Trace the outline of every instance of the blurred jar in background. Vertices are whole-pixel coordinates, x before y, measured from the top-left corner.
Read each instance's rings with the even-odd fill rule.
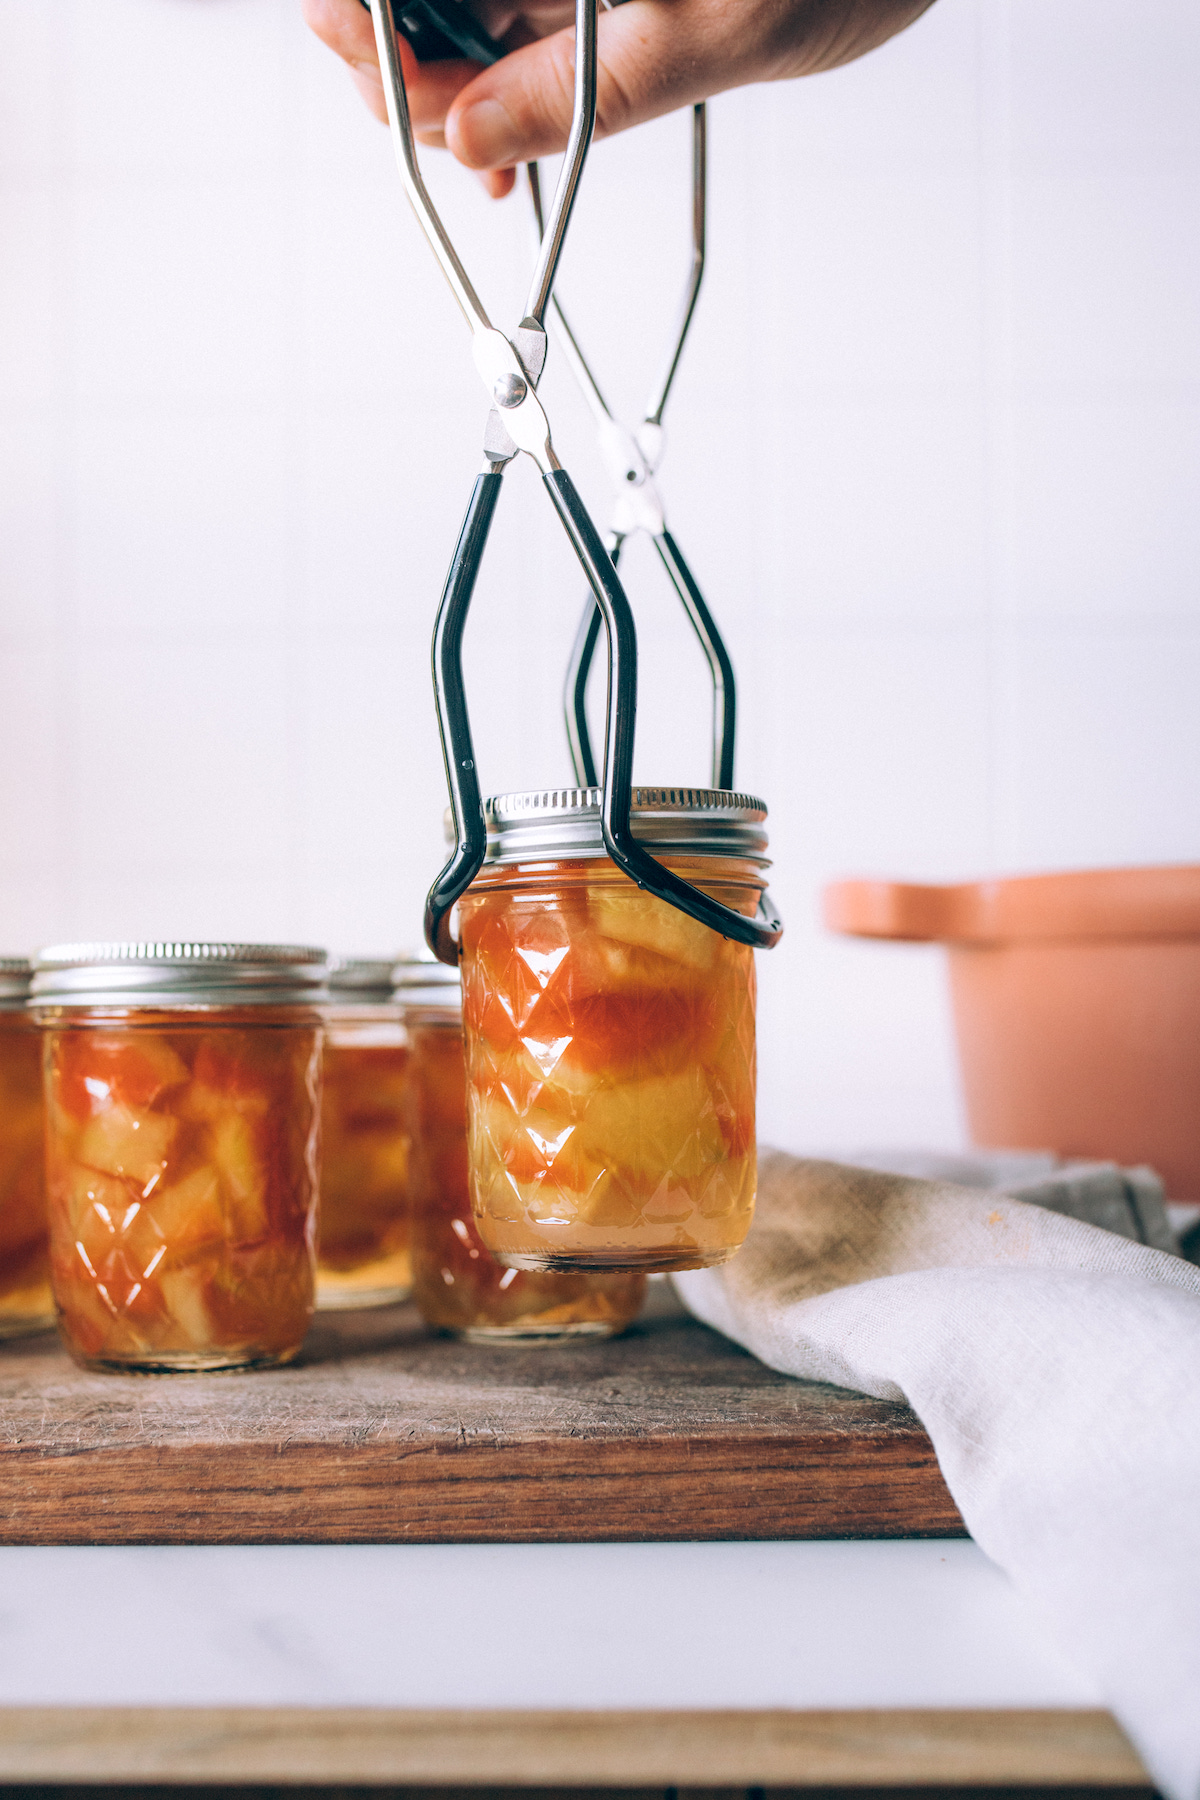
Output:
[[[27,1006],[32,969],[25,958],[0,958],[0,1338],[42,1331],[54,1325],[54,1309],[50,1283],[45,1199],[43,1110],[40,1035]]]
[[[582,1273],[524,1273],[498,1265],[479,1237],[472,1212],[468,1174],[466,1081],[460,986],[457,971],[433,961],[408,965],[398,976],[410,1046],[407,1109],[410,1149],[409,1176],[413,1295],[428,1324],[471,1341],[541,1341],[610,1336],[624,1329],[641,1310],[646,1278],[639,1274]]]
[[[340,959],[330,964],[325,1021],[317,1307],[322,1310],[387,1305],[407,1298],[410,1286],[407,1172],[408,1144],[403,1112],[403,1094],[409,1053],[404,1025],[393,982],[394,959]]]
[[[317,949],[220,943],[62,945],[41,953],[31,989],[45,1036],[47,1187],[52,1279],[61,1332],[77,1361],[98,1370],[169,1372],[248,1368],[290,1361],[308,1329],[314,1302],[321,1030],[325,954]]]

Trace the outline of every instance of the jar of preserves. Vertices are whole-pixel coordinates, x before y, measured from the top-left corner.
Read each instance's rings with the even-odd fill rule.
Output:
[[[411,964],[399,977],[410,1044],[408,1099],[413,1295],[426,1321],[435,1328],[478,1342],[529,1342],[610,1336],[625,1328],[641,1309],[646,1278],[639,1274],[584,1271],[563,1273],[521,1272],[498,1264],[482,1241],[473,1216],[467,1164],[467,1097],[460,987],[456,971],[432,962]]]
[[[633,884],[603,853],[598,788],[503,795],[487,804],[488,861],[460,904],[473,1206],[480,1236],[499,1261],[516,1270],[685,1270],[720,1264],[736,1252],[750,1227],[756,1188],[755,1095],[755,969],[751,948],[723,937]],[[634,789],[633,835],[677,873],[748,916],[757,910],[765,885],[765,806],[748,795],[721,790]]]
[[[54,1325],[54,1310],[50,1284],[44,1185],[44,1141],[40,1036],[27,1006],[32,967],[25,958],[0,958],[0,1338],[42,1331]]]
[[[323,1310],[387,1305],[406,1299],[410,1286],[407,1179],[408,1145],[403,1113],[403,1095],[409,1049],[393,982],[394,958],[340,959],[330,964],[325,1021],[317,1307]]]
[[[48,1209],[52,1279],[60,1329],[76,1360],[91,1369],[170,1372],[250,1368],[288,1362],[299,1349],[313,1314],[324,952],[315,949],[223,943],[66,944],[41,953],[32,989],[44,1035]]]

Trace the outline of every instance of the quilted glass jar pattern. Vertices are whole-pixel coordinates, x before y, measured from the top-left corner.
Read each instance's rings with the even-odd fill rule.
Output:
[[[90,1368],[165,1372],[247,1368],[287,1362],[298,1353],[314,1304],[320,1089],[320,1017],[295,988],[263,996],[219,982],[171,996],[168,983],[117,1004],[112,990],[88,1004],[47,1005],[41,1011],[45,1040],[47,1187],[53,1289],[61,1333],[77,1361]]]
[[[408,1096],[411,1163],[413,1295],[425,1319],[433,1327],[471,1341],[553,1341],[610,1336],[622,1330],[641,1311],[645,1276],[588,1271],[558,1273],[522,1272],[497,1263],[480,1236],[472,1210],[467,1157],[467,1091],[463,1034],[458,985],[451,972],[436,965],[423,979],[437,982],[423,996],[413,992],[406,1012],[411,1048]]]
[[[472,1193],[477,1226],[484,1243],[505,1265],[518,1270],[680,1270],[720,1264],[737,1250],[750,1227],[756,1188],[755,1095],[755,973],[753,953],[640,890],[605,858],[488,866],[460,903]],[[762,859],[672,856],[670,865],[726,902],[752,912],[763,889]]]
[[[0,1338],[40,1331],[54,1325],[54,1313],[50,1282],[44,1183],[43,1107],[40,1040],[26,1003],[32,969],[24,958],[1,958],[0,963]]]

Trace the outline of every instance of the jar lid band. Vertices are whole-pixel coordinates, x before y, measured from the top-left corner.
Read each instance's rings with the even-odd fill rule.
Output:
[[[631,823],[634,838],[655,854],[719,856],[748,860],[767,868],[766,803],[751,795],[727,790],[637,787],[633,789]],[[488,838],[486,860],[491,863],[606,857],[601,824],[601,788],[589,787],[529,791],[495,796],[484,804]]]
[[[390,956],[374,957],[334,957],[329,960],[327,979],[331,999],[366,1003],[388,1003],[393,1001],[395,958]]]
[[[462,1002],[459,972],[436,961],[427,954],[407,953],[395,958],[331,958],[328,973],[329,999],[336,1004],[401,1004],[410,1006],[458,1008]]]
[[[311,1004],[325,995],[326,953],[315,947],[214,942],[117,942],[54,945],[42,951],[35,962],[31,991],[36,1001],[65,1005],[178,1005]]]
[[[23,957],[0,957],[0,1007],[7,1008],[23,1005],[28,997],[32,975],[32,966],[29,960]]]
[[[397,998],[408,1011],[436,1011],[457,1016],[462,1009],[461,976],[458,968],[445,965],[426,955],[409,957],[397,965],[395,976]]]

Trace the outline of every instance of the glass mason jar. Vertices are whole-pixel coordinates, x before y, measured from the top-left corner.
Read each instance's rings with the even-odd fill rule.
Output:
[[[533,1342],[614,1335],[628,1325],[641,1309],[645,1280],[640,1274],[520,1272],[497,1263],[481,1240],[473,1217],[467,1165],[467,1096],[460,990],[457,972],[435,962],[411,965],[400,977],[411,1051],[407,1092],[410,1141],[411,1234],[414,1297],[428,1324],[474,1342]]]
[[[44,1035],[48,1207],[52,1278],[60,1329],[76,1361],[92,1369],[167,1372],[248,1368],[288,1362],[300,1348],[313,1311],[324,953],[316,949],[228,944],[157,943],[58,946],[41,953],[32,989]]]
[[[495,1257],[513,1270],[678,1270],[718,1265],[734,1254],[749,1230],[756,1190],[755,1093],[755,973],[753,953],[635,886],[603,853],[597,788],[501,796],[488,804],[488,861],[460,904],[473,1203],[478,1232]],[[765,884],[765,806],[749,796],[719,791],[641,788],[634,792],[633,834],[676,872],[747,915],[756,911]]]
[[[317,1294],[318,1310],[391,1305],[406,1298],[411,1286],[407,1187],[408,1144],[403,1113],[408,1045],[393,982],[394,959],[343,959],[332,963],[328,974],[329,1000],[325,1008],[321,1181]]]
[[[40,1331],[53,1327],[54,1311],[50,1282],[45,1200],[41,1049],[38,1031],[27,1006],[32,967],[25,958],[0,958],[0,1339]]]

